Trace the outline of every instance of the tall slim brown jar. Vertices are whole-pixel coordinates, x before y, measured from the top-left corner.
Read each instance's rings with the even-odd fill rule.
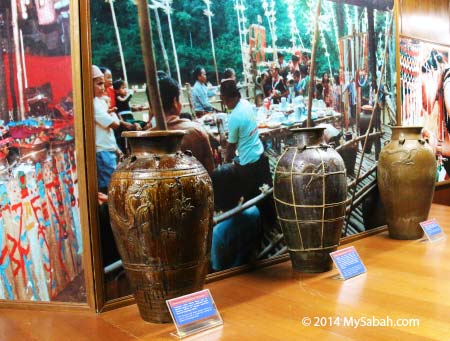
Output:
[[[392,139],[381,151],[377,167],[377,178],[381,199],[384,206],[390,237],[396,239],[417,239],[423,237],[423,232],[418,223],[426,220],[431,206],[435,185],[435,180],[437,164],[435,156],[431,148],[426,141],[421,138],[421,127],[392,127]]]

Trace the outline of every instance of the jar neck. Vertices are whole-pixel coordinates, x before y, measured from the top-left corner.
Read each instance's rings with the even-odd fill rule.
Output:
[[[318,145],[324,142],[324,133],[325,127],[315,127],[313,128],[303,128],[293,129],[292,131],[297,147],[302,148],[300,147]]]
[[[184,131],[147,131],[143,132],[127,132],[122,135],[127,138],[131,150],[131,154],[136,156],[150,154],[173,154],[180,151],[182,139],[185,134]]]
[[[414,139],[418,139],[421,137],[421,133],[422,127],[414,126],[412,127],[392,127],[392,140],[397,140],[401,138],[408,140]]]

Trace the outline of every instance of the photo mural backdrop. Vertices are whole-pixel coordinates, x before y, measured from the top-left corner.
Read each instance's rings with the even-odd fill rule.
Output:
[[[450,47],[430,43],[415,39],[401,37],[400,42],[400,71],[402,110],[402,125],[407,126],[423,126],[429,131],[430,142],[435,148],[438,158],[438,170],[437,181],[441,181],[449,179],[450,169],[450,162],[446,159],[450,158],[450,145],[449,132],[446,123],[448,119],[445,108],[443,92],[443,80],[444,72],[449,66],[449,57]]]
[[[82,254],[83,249],[81,232],[74,133],[74,116],[72,94],[72,77],[69,22],[69,0],[18,1],[0,5],[0,39],[4,48],[0,53],[0,258],[0,299],[9,300],[54,301],[86,301],[83,273]]]

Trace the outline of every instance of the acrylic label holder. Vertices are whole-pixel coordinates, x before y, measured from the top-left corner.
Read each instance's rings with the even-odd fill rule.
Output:
[[[445,239],[445,235],[441,228],[435,219],[429,219],[431,220],[424,221],[420,223],[419,223],[423,230],[427,238],[430,242],[435,242],[439,240]]]
[[[179,338],[182,338],[222,325],[223,321],[208,288],[194,293],[168,300],[166,302],[173,320],[176,326],[177,332],[171,334]]]
[[[341,276],[341,279],[346,280],[353,277],[360,275],[366,272],[366,269],[356,250],[354,246],[349,246],[351,247],[344,248],[331,253],[330,254],[334,263],[338,269]]]

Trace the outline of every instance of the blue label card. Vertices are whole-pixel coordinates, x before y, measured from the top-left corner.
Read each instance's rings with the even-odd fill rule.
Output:
[[[441,228],[435,219],[431,219],[420,223],[420,225],[429,241],[432,242],[443,239],[445,236]]]
[[[177,329],[177,336],[182,338],[207,329],[223,324],[221,317],[215,305],[209,289],[207,289],[176,298],[168,300],[166,302]]]
[[[348,279],[359,275],[366,272],[366,269],[359,256],[354,246],[352,246],[330,253],[330,255],[334,263],[338,269],[343,280],[347,280]]]

